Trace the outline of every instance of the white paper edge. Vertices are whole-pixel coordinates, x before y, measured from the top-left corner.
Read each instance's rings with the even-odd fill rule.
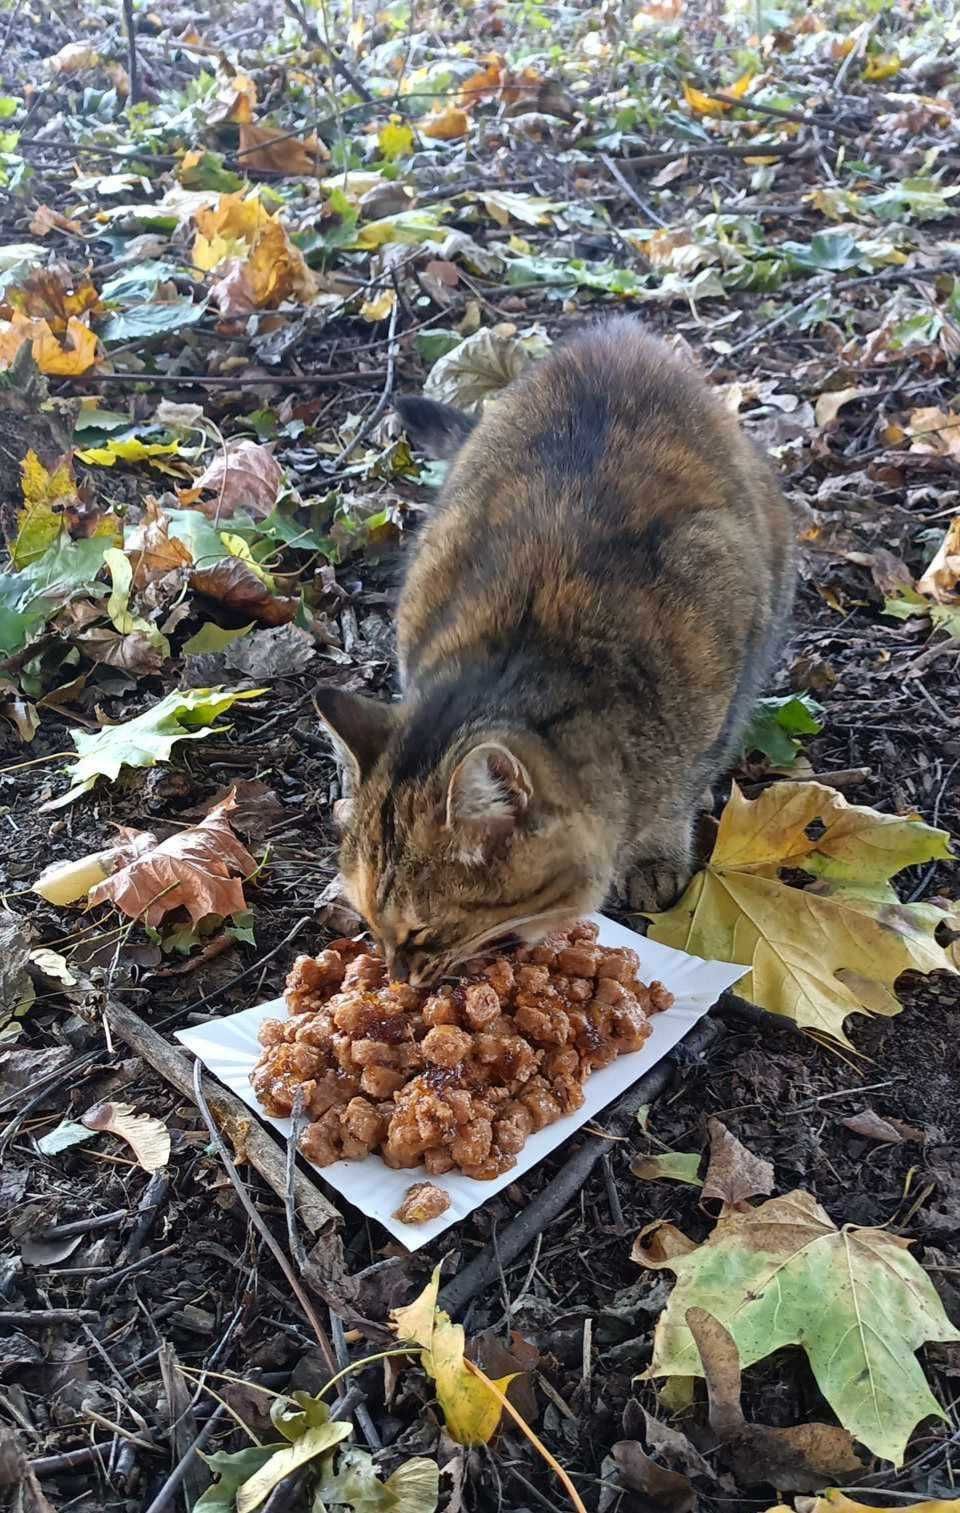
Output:
[[[640,976],[645,982],[657,978],[676,996],[674,1006],[652,1017],[652,1031],[643,1047],[592,1073],[584,1086],[584,1106],[529,1137],[513,1168],[491,1181],[481,1182],[454,1171],[430,1179],[424,1167],[393,1171],[375,1154],[362,1161],[340,1161],[322,1168],[311,1165],[323,1181],[413,1252],[436,1238],[536,1165],[649,1071],[695,1026],[722,993],[745,974],[747,967],[698,958],[648,939],[603,916],[595,916],[601,945],[633,947],[640,960]],[[263,1020],[288,1017],[285,1003],[278,999],[205,1024],[177,1031],[175,1037],[201,1060],[205,1067],[249,1107],[287,1138],[291,1121],[267,1115],[256,1100],[248,1077],[262,1050],[256,1036]],[[415,1226],[402,1224],[393,1217],[410,1185],[420,1180],[431,1180],[451,1194],[451,1206],[437,1219]]]

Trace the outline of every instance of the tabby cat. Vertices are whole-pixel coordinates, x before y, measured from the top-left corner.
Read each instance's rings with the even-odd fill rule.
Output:
[[[401,399],[397,409],[410,436],[434,455],[453,458],[438,506],[416,543],[396,618],[403,703],[391,705],[330,688],[318,691],[318,705],[350,776],[352,792],[340,859],[347,893],[381,942],[394,977],[429,984],[492,944],[535,939],[598,908],[613,888],[637,911],[661,910],[678,896],[692,872],[692,831],[699,804],[736,752],[751,706],[771,665],[793,595],[793,532],[790,515],[772,471],[692,366],[624,316],[587,328],[518,378],[476,421],[423,397]]]

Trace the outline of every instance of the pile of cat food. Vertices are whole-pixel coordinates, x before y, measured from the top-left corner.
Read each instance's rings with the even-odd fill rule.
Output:
[[[264,1049],[250,1080],[267,1113],[288,1117],[298,1096],[309,1121],[299,1143],[304,1155],[320,1167],[341,1159],[361,1160],[374,1151],[392,1168],[424,1167],[431,1176],[457,1168],[472,1179],[490,1180],[512,1167],[528,1136],[583,1105],[583,1085],[591,1071],[641,1047],[650,1032],[649,1016],[670,1006],[673,998],[658,981],[645,986],[638,978],[638,958],[631,949],[600,947],[595,924],[582,923],[537,945],[466,965],[461,981],[428,989],[387,981],[384,960],[360,942],[340,939],[316,957],[299,956],[288,977],[285,996],[291,1017],[263,1023],[259,1037]]]

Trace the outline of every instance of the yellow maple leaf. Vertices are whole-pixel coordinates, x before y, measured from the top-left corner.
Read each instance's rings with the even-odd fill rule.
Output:
[[[20,349],[26,342],[30,343],[34,360],[42,373],[52,376],[80,376],[97,363],[97,337],[73,315],[68,320],[62,345],[45,319],[28,317],[15,310],[10,321],[0,321],[0,370],[10,366]]]
[[[133,463],[147,462],[164,472],[175,472],[167,464],[159,459],[177,455],[180,450],[179,442],[163,443],[146,443],[137,437],[125,439],[110,439],[104,446],[76,451],[76,457],[89,465],[112,467],[119,462]]]
[[[867,81],[881,81],[895,76],[900,72],[901,62],[895,55],[881,54],[868,57],[862,76]]]
[[[245,286],[257,308],[273,307],[292,295],[307,303],[316,293],[316,281],[299,251],[292,245],[278,216],[271,215],[258,198],[237,193],[221,195],[215,206],[198,209],[194,216],[197,232],[192,252],[193,264],[204,271],[218,270],[225,264],[240,262],[245,272]]]
[[[382,321],[388,317],[396,304],[396,292],[391,288],[387,288],[363,302],[360,312],[362,319],[372,323]]]
[[[470,128],[470,121],[465,111],[458,106],[447,106],[433,111],[419,127],[421,134],[429,138],[441,140],[452,140],[464,136]]]
[[[389,161],[408,156],[414,149],[414,132],[408,124],[402,122],[399,116],[394,115],[387,124],[378,131],[378,143],[382,156]]]
[[[651,938],[697,955],[740,963],[751,969],[737,987],[744,997],[848,1048],[843,1022],[850,1013],[895,1013],[900,1007],[890,990],[903,971],[956,970],[933,933],[946,916],[935,905],[901,904],[888,880],[904,868],[951,855],[948,836],[914,818],[885,814],[868,807],[849,805],[837,792],[817,783],[779,782],[751,803],[735,785],[721,818],[713,854],[671,911],[652,916]],[[797,869],[820,880],[814,889],[784,884],[779,874]],[[807,831],[820,822],[824,832],[813,840]]]
[[[52,472],[45,467],[32,448],[21,462],[22,489],[24,505],[17,518],[17,533],[9,552],[14,568],[21,569],[39,557],[56,542],[65,528],[63,510],[65,505],[76,500],[76,489],[69,458],[63,457]]]
[[[682,85],[684,97],[693,112],[699,116],[719,117],[734,107],[731,101],[715,99],[683,81]],[[731,85],[723,87],[722,93],[740,99],[746,94],[754,77],[753,72],[747,72]]]
[[[448,1314],[437,1307],[440,1267],[436,1266],[429,1284],[409,1306],[392,1310],[392,1326],[400,1340],[413,1342],[421,1347],[421,1361],[426,1372],[435,1381],[438,1401],[443,1410],[447,1431],[459,1444],[474,1445],[488,1442],[496,1431],[501,1415],[501,1404],[489,1391],[480,1377],[471,1373],[464,1362],[465,1334],[462,1326],[451,1321]],[[503,1393],[514,1378],[514,1373],[498,1380],[493,1384]]]

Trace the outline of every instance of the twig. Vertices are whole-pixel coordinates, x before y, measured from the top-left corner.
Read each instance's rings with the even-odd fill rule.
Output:
[[[53,1455],[34,1459],[29,1462],[29,1469],[39,1478],[53,1476],[62,1471],[71,1470],[98,1460],[109,1450],[109,1442],[104,1442]]]
[[[797,143],[768,142],[739,143],[716,142],[707,145],[679,146],[673,150],[626,156],[618,160],[620,164],[628,164],[634,168],[662,167],[681,158],[705,158],[724,155],[739,157],[768,156],[791,157],[807,154],[809,150],[805,144]]]
[[[860,35],[854,45],[842,60],[834,81],[833,89],[837,92],[841,91],[847,75],[854,61],[862,57],[876,28],[879,17],[875,15],[871,20],[860,28]]]
[[[227,1412],[225,1406],[218,1406],[207,1420],[193,1444],[186,1450],[172,1470],[145,1513],[163,1513],[178,1490],[195,1456],[207,1443]]]
[[[375,1451],[382,1448],[382,1442],[367,1408],[364,1395],[358,1383],[353,1383],[360,1394],[355,1406],[357,1422],[370,1448]],[[332,1336],[339,1368],[342,1372],[351,1364],[342,1319],[331,1306],[329,1313]]]
[[[334,461],[331,471],[334,475],[356,449],[371,433],[387,407],[393,389],[397,354],[396,329],[400,305],[399,298],[395,296],[395,301],[390,314],[386,374],[382,392],[372,414]]]
[[[608,1139],[591,1134],[571,1155],[557,1174],[498,1235],[499,1262],[504,1266],[511,1264],[547,1225],[556,1219],[574,1196],[609,1146]],[[498,1256],[493,1246],[489,1245],[447,1284],[441,1295],[439,1305],[453,1315],[460,1314],[468,1302],[498,1276]],[[608,1120],[612,1133],[618,1134],[627,1127],[640,1104],[652,1102],[664,1092],[673,1077],[677,1049],[644,1075],[615,1107]],[[702,1019],[681,1043],[685,1053],[696,1055],[708,1050],[722,1032],[716,1024]]]
[[[380,377],[380,370],[339,372],[322,370],[294,376],[290,375],[262,376],[241,374],[233,375],[197,375],[142,373],[84,374],[81,382],[97,384],[122,383],[128,384],[145,383],[157,388],[167,385],[184,386],[199,384],[228,385],[241,389],[262,385],[272,385],[302,387],[315,383],[322,385],[346,382],[368,382]],[[66,753],[73,758],[75,753]]]
[[[732,107],[746,111],[750,111],[839,135],[850,137],[858,137],[862,134],[853,128],[830,123],[801,111],[768,105],[747,98],[738,98],[720,91],[703,90],[708,97],[725,103]]]
[[[203,1072],[202,1064],[199,1059],[194,1062],[193,1081],[193,1095],[228,1176],[251,1221],[264,1240],[284,1275],[315,1335],[329,1371],[334,1375],[337,1370],[336,1357],[328,1337],[310,1301],[295,1274],[288,1259],[253,1203],[236,1169],[221,1133],[210,1111],[202,1086]]]
[[[289,1249],[291,1256],[301,1273],[305,1270],[307,1260],[306,1253],[297,1225],[296,1216],[294,1179],[296,1175],[296,1158],[299,1140],[305,1121],[303,1086],[299,1085],[296,1090],[291,1113],[291,1129],[287,1138],[284,1201]]]
[[[646,218],[661,228],[665,228],[666,224],[657,214],[639,195],[626,178],[614,160],[607,155],[601,154],[600,160],[611,176],[627,197],[641,212]]]
[[[81,1308],[52,1308],[37,1310],[0,1310],[0,1325],[6,1324],[20,1326],[25,1326],[34,1324],[43,1325],[58,1323],[72,1323],[95,1322],[101,1317],[97,1310]]]
[[[223,1087],[211,1091],[209,1102],[222,1126],[235,1133],[236,1144],[282,1202],[285,1190],[285,1164],[281,1150],[238,1097]],[[107,1001],[106,1017],[110,1027],[164,1078],[189,1098],[193,1088],[191,1061],[185,1053],[168,1042],[134,1012],[111,999]],[[329,1232],[340,1225],[340,1214],[303,1173],[298,1172],[295,1178],[298,1209],[303,1222],[314,1235]]]
[[[122,0],[122,9],[127,41],[128,63],[127,69],[129,86],[128,97],[128,103],[135,106],[140,100],[139,77],[139,66],[136,48],[135,25],[133,7],[133,0]]]
[[[61,1225],[55,1225],[37,1232],[35,1238],[44,1242],[52,1241],[80,1234],[84,1234],[103,1229],[110,1229],[129,1217],[128,1210],[116,1210],[107,1214],[69,1221]]]
[[[137,1208],[137,1218],[120,1258],[121,1264],[125,1266],[131,1264],[138,1258],[140,1250],[156,1219],[169,1191],[169,1178],[162,1170],[152,1174],[140,1198]]]

